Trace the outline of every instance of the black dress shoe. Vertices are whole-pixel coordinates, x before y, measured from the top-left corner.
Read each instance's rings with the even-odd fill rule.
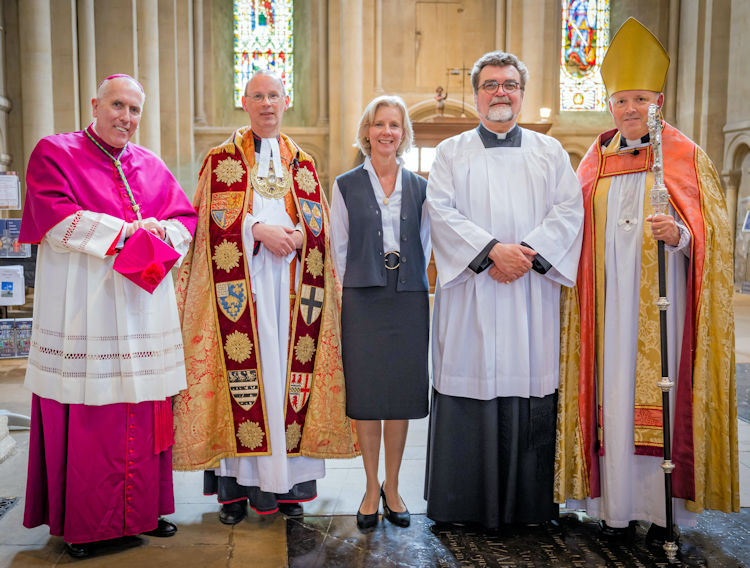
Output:
[[[224,504],[222,504],[219,513],[219,519],[223,524],[230,525],[234,525],[242,521],[247,515],[247,499],[242,499],[242,500]]]
[[[635,534],[636,521],[630,521],[628,527],[613,527],[607,524],[604,520],[599,520],[599,531],[602,536],[608,539],[617,540],[633,539]]]
[[[377,509],[376,512],[371,514],[365,514],[361,512],[361,507],[364,500],[364,495],[356,516],[358,529],[368,529],[373,527],[377,525],[379,516]]]
[[[304,513],[303,505],[297,502],[279,502],[278,505],[279,512],[283,514],[288,517],[302,517]]]
[[[90,543],[65,543],[67,552],[71,557],[76,558],[84,558],[89,557],[90,553]]]
[[[392,511],[388,506],[383,487],[381,484],[380,492],[383,503],[384,517],[394,524],[401,527],[408,527],[410,524],[410,514],[407,508],[401,512]]]
[[[175,535],[177,531],[177,527],[174,523],[162,518],[158,518],[158,525],[156,529],[143,533],[141,533],[150,536],[162,538],[171,537]]]
[[[667,528],[658,525],[654,523],[652,523],[647,532],[645,541],[648,547],[656,549],[663,549],[663,546],[668,537]],[[677,545],[679,542],[680,532],[678,526],[674,524],[674,540]]]

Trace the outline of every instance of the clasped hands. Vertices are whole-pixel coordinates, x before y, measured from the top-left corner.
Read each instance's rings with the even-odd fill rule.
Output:
[[[489,258],[493,264],[489,269],[488,273],[495,281],[508,284],[518,279],[528,272],[532,267],[532,259],[538,253],[531,248],[518,244],[508,244],[496,243],[490,251]]]
[[[136,221],[125,224],[124,230],[126,239],[131,237],[138,229],[142,228],[163,240],[165,239],[166,231],[162,223],[153,217]]]
[[[268,225],[258,222],[253,225],[252,232],[254,240],[260,242],[269,249],[271,253],[277,256],[285,256],[301,248],[303,244],[303,235],[299,230],[279,225]]]
[[[673,217],[669,215],[664,215],[658,214],[656,215],[651,215],[646,218],[647,222],[651,223],[651,228],[652,234],[655,239],[664,241],[666,245],[673,246],[677,246],[680,240],[680,231]]]

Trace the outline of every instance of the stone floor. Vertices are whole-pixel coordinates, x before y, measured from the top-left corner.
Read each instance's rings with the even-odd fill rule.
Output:
[[[180,525],[178,534],[170,539],[139,537],[119,539],[97,549],[90,559],[75,561],[65,553],[62,539],[49,536],[46,526],[30,530],[22,527],[26,463],[28,455],[28,431],[11,432],[17,444],[16,452],[0,465],[0,500],[18,498],[8,508],[7,501],[0,511],[0,567],[43,567],[75,563],[87,566],[185,568],[247,566],[262,568],[353,567],[402,567],[649,566],[666,566],[661,554],[655,556],[644,545],[645,526],[639,526],[632,542],[612,543],[600,540],[593,520],[574,512],[564,511],[559,523],[534,529],[485,532],[472,527],[436,527],[424,516],[426,504],[422,497],[427,419],[411,423],[402,469],[401,483],[402,495],[413,514],[412,526],[403,530],[386,522],[365,533],[356,528],[354,516],[362,496],[365,476],[359,459],[328,461],[326,478],[319,483],[319,498],[305,505],[306,515],[302,520],[291,520],[277,514],[266,517],[254,515],[233,528],[218,523],[216,499],[202,495],[201,473],[174,473],[176,512],[169,517]],[[740,420],[740,481],[742,513],[733,515],[710,512],[701,515],[696,529],[682,529],[680,566],[750,566],[750,423]],[[30,396],[22,387],[25,360],[0,360],[0,407],[15,413],[29,414]],[[750,296],[736,296],[736,358],[739,365],[750,364]]]

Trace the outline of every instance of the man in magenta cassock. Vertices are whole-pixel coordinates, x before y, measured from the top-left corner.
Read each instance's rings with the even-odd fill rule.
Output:
[[[196,215],[186,196],[161,159],[145,148],[128,143],[138,126],[145,97],[142,86],[130,76],[116,75],[103,80],[92,103],[94,122],[83,131],[48,136],[38,143],[29,160],[20,241],[38,244],[33,327],[25,386],[33,392],[29,464],[24,523],[29,529],[47,523],[51,534],[63,537],[72,556],[88,556],[94,542],[129,535],[173,536],[177,527],[159,516],[175,512],[172,479],[172,414],[170,398],[186,386],[182,340],[172,279],[168,273],[151,293],[113,269],[113,264],[130,237],[141,227],[184,255],[196,226]]]

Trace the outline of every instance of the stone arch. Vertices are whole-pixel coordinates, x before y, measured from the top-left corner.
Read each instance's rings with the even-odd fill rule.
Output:
[[[409,117],[412,122],[422,122],[433,121],[441,116],[437,112],[435,100],[431,98],[419,102],[408,108]],[[470,102],[465,102],[462,104],[461,100],[446,99],[444,108],[443,117],[459,118],[463,116],[468,117],[479,118],[475,106]]]
[[[750,133],[744,132],[734,137],[728,145],[725,154],[725,168],[723,176],[727,190],[727,197],[731,199],[730,192],[736,192],[736,212],[733,219],[735,226],[734,259],[734,273],[736,286],[744,291],[750,291],[750,232],[743,232],[743,225],[750,209]]]
[[[577,170],[578,166],[589,147],[576,141],[566,140],[562,139],[561,142],[563,146],[570,158],[571,165],[573,170]]]
[[[563,135],[563,136],[558,137],[553,134],[552,135],[561,143],[564,149],[569,155],[571,165],[574,171],[577,170],[579,164],[588,149],[588,145],[582,142],[576,137]]]

